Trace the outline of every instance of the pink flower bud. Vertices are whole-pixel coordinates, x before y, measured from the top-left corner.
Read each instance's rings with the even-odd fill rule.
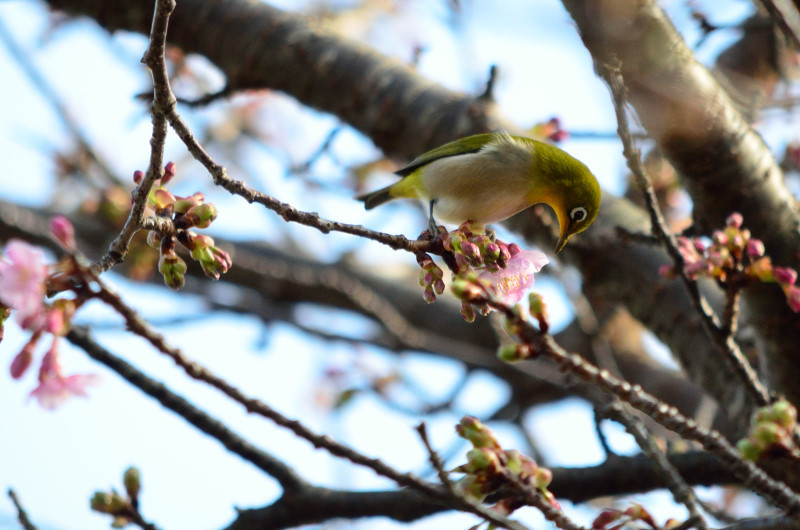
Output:
[[[138,185],[139,184],[141,183],[144,177],[144,172],[140,170],[136,170],[133,174],[133,179],[134,183]]]
[[[776,266],[772,268],[775,279],[778,283],[785,284],[794,285],[797,279],[797,272],[793,268]]]
[[[10,371],[12,378],[17,379],[21,378],[27,370],[31,364],[33,359],[33,347],[36,343],[28,342],[18,354],[14,358],[10,367]]]
[[[51,219],[50,230],[54,237],[65,247],[69,249],[75,249],[76,247],[74,227],[66,217],[62,215],[56,215]]]
[[[175,176],[176,172],[176,166],[174,162],[170,161],[165,166],[163,175],[161,179],[161,185],[165,185]]]
[[[763,256],[765,252],[765,247],[762,241],[758,239],[750,238],[747,244],[746,250],[749,257],[753,258],[757,258]]]
[[[731,214],[726,218],[726,224],[728,227],[739,228],[743,225],[743,217],[739,212],[735,212]]]
[[[432,289],[429,286],[424,289],[423,296],[424,300],[428,303],[432,303],[436,301],[436,296]]]

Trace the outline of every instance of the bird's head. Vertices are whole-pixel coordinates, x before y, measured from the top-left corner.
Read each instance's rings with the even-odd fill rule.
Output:
[[[596,179],[584,165],[585,174],[582,170],[578,176],[568,185],[556,191],[551,205],[556,213],[559,222],[560,234],[554,254],[558,254],[564,247],[571,236],[588,228],[596,218],[599,212],[601,193]]]
[[[532,157],[531,170],[529,176],[533,190],[533,203],[542,202],[549,205],[555,212],[559,222],[560,233],[555,253],[559,253],[564,247],[571,236],[588,228],[598,215],[601,198],[601,191],[596,178],[586,165],[562,150],[550,144],[529,140],[529,146]]]

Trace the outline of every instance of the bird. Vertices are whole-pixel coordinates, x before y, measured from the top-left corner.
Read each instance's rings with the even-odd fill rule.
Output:
[[[393,184],[355,197],[369,210],[392,200],[402,198],[417,198],[426,202],[429,213],[429,228],[431,235],[438,234],[436,218],[449,223],[461,223],[468,221],[484,224],[500,222],[535,204],[543,203],[552,208],[558,218],[560,233],[555,254],[562,250],[571,236],[588,228],[598,215],[602,193],[596,178],[586,165],[554,145],[522,136],[516,136],[500,132],[473,135],[447,143],[423,154],[395,173],[403,179]]]

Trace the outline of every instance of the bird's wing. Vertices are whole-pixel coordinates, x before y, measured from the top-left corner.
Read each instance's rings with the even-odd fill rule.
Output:
[[[493,139],[496,135],[491,133],[485,133],[467,137],[448,143],[429,151],[413,160],[409,165],[395,172],[397,175],[406,176],[423,166],[433,161],[446,157],[476,152],[480,150]]]

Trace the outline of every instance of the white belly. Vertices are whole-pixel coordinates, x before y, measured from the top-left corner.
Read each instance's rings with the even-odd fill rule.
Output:
[[[491,223],[501,221],[530,206],[530,180],[526,177],[528,165],[522,159],[492,156],[485,153],[475,153],[439,159],[422,168],[421,177],[429,198],[435,200],[434,216],[437,220],[452,223],[461,223],[468,220],[484,223]]]

